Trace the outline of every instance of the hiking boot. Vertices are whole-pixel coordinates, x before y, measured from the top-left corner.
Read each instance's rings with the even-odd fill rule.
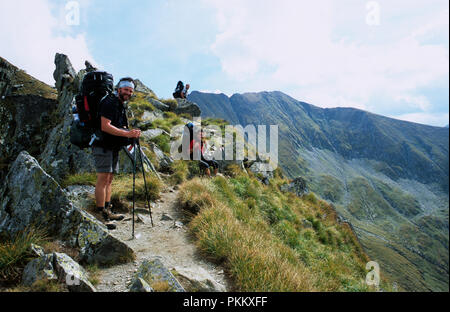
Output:
[[[124,219],[124,215],[121,215],[112,213],[110,209],[108,208],[104,208],[102,212],[103,217],[105,220],[106,221],[115,220],[119,221]]]
[[[111,223],[106,223],[105,226],[106,226],[108,230],[113,230],[117,228],[117,226],[115,224]]]

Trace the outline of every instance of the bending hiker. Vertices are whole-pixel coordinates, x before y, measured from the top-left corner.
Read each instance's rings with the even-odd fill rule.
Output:
[[[185,99],[187,98],[190,86],[190,84],[186,84],[186,85],[182,92],[181,93],[181,98]]]
[[[187,83],[185,87],[183,81],[179,81],[177,84],[175,91],[173,94],[173,96],[176,100],[178,98],[186,99],[189,91],[190,85],[188,84]]]
[[[114,220],[121,220],[125,216],[113,214],[111,210],[111,201],[112,183],[115,173],[118,173],[119,167],[118,156],[120,148],[129,144],[129,139],[134,138],[139,138],[141,134],[141,130],[128,130],[128,121],[126,115],[126,103],[131,97],[134,91],[135,84],[132,78],[124,78],[119,81],[117,94],[113,94],[107,97],[101,102],[99,112],[101,119],[101,126],[102,136],[101,140],[95,142],[92,148],[97,175],[97,180],[95,192],[96,203],[98,211],[102,213],[105,221]],[[115,228],[114,224],[109,227]]]
[[[214,175],[217,175],[218,171],[218,163],[214,160],[209,158],[208,150],[208,146],[206,140],[205,133],[204,135],[203,129],[196,134],[196,138],[193,139],[190,144],[190,159],[194,161],[194,158],[199,160],[199,167],[204,170],[206,175],[211,178],[211,172],[210,168],[212,167],[214,170]],[[196,157],[193,156],[196,155]]]

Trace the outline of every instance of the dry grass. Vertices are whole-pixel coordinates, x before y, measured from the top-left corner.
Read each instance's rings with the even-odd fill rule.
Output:
[[[180,185],[179,200],[182,206],[190,211],[193,216],[190,226],[191,231],[198,240],[198,247],[211,259],[225,264],[239,291],[371,291],[364,283],[366,258],[352,232],[347,227],[338,225],[333,207],[319,200],[313,195],[306,196],[302,199],[290,193],[284,194],[279,191],[276,183],[265,187],[255,179],[236,172],[235,177],[231,179],[220,178],[208,179],[195,178]],[[305,229],[303,220],[307,220],[313,227]]]

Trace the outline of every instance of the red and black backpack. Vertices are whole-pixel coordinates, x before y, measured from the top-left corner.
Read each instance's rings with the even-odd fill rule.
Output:
[[[114,86],[113,76],[107,72],[97,71],[86,73],[83,80],[80,92],[76,97],[76,105],[80,120],[82,122],[89,128],[98,129],[100,126],[100,119],[98,114],[101,100],[113,92]]]
[[[86,74],[83,79],[79,94],[75,96],[76,112],[78,114],[79,120],[73,122],[70,131],[70,142],[82,149],[90,147],[96,139],[100,139],[96,135],[101,127],[99,113],[100,105],[101,101],[113,92],[114,88],[114,83],[113,76],[107,72],[99,71],[94,71]]]

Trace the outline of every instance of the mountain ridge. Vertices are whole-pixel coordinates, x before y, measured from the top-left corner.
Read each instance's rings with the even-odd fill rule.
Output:
[[[279,91],[237,94],[230,97],[221,95],[220,105],[213,94],[206,95],[193,91],[188,98],[198,104],[202,111],[202,117],[221,118],[243,126],[254,124],[279,125],[279,164],[290,178],[301,176],[305,178],[310,189],[326,200],[334,204],[342,217],[350,220],[370,257],[380,259],[380,264],[388,272],[391,280],[403,279],[403,288],[410,290],[448,290],[448,221],[449,167],[448,163],[449,135],[448,128],[420,124],[396,119],[353,108],[321,108],[295,99]]]

